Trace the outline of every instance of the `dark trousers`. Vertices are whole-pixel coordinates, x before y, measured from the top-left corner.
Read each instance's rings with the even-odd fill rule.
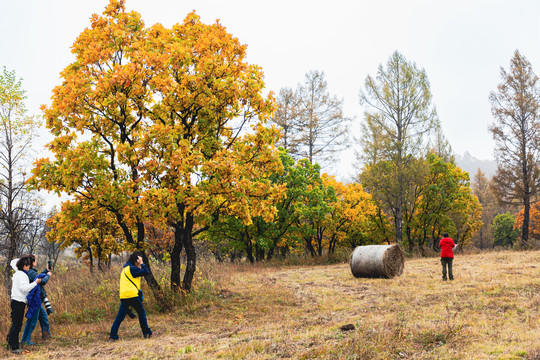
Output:
[[[442,279],[445,280],[447,279],[447,266],[448,268],[448,275],[450,280],[452,280],[454,279],[452,267],[453,258],[447,258],[443,257],[442,259],[441,257],[442,271]]]
[[[14,350],[19,348],[20,344],[19,343],[19,334],[21,330],[23,322],[26,305],[25,303],[14,300],[11,300],[11,316],[12,324],[8,336],[8,344],[9,348]]]
[[[132,307],[137,312],[140,326],[143,333],[143,335],[151,335],[152,332],[148,326],[147,321],[146,314],[140,298],[138,297],[133,297],[135,298],[121,299],[121,304],[117,315],[112,326],[110,333],[110,338],[118,339],[118,330],[127,313],[128,307]]]

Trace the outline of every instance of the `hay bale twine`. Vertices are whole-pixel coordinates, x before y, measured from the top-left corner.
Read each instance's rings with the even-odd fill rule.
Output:
[[[403,251],[399,245],[369,245],[365,246],[359,246],[355,248],[351,255],[350,264],[352,273],[355,277],[382,278],[391,278],[403,274],[404,264],[404,255]]]

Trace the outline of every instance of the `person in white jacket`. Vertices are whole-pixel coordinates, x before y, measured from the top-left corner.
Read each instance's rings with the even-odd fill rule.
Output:
[[[26,296],[35,286],[41,282],[41,279],[37,278],[34,282],[30,283],[26,273],[32,264],[32,260],[27,257],[22,257],[19,259],[15,259],[11,261],[11,265],[15,272],[12,278],[11,301],[11,314],[12,324],[8,336],[8,348],[13,353],[21,354],[22,352],[19,341],[19,334],[22,327],[27,300]]]

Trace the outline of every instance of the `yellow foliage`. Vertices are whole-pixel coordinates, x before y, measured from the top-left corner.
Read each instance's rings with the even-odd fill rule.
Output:
[[[338,244],[353,230],[360,232],[362,231],[367,232],[370,227],[371,218],[375,216],[377,212],[377,208],[372,199],[371,195],[365,192],[360,184],[356,183],[343,184],[327,174],[323,174],[322,178],[324,186],[334,188],[336,195],[336,201],[330,204],[333,210],[327,217],[327,227],[328,231],[327,238],[332,239]]]
[[[205,226],[221,215],[234,215],[249,225],[255,215],[271,220],[276,212],[275,204],[285,191],[284,185],[271,184],[268,177],[282,170],[275,144],[278,136],[277,130],[263,126],[276,107],[272,94],[264,95],[263,73],[260,68],[245,61],[246,47],[217,22],[210,25],[203,24],[195,12],[188,14],[182,23],[166,28],[159,24],[146,28],[138,13],[126,12],[123,1],[111,0],[102,16],[94,15],[89,26],[79,36],[71,48],[77,59],[61,73],[63,84],[54,89],[51,106],[43,108],[48,128],[56,138],[48,146],[57,159],[38,159],[30,184],[36,188],[77,195],[75,202],[62,208],[64,213],[55,220],[56,231],[54,235],[76,239],[65,229],[84,228],[116,221],[122,228],[127,240],[141,247],[142,235],[135,241],[130,235],[148,221],[161,230],[173,225],[184,234]],[[108,211],[103,217],[79,219],[73,206],[83,206],[86,214]],[[94,232],[87,232],[80,241],[95,240]]]

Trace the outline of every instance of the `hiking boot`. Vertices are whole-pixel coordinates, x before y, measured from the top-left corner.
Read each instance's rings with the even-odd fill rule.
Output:
[[[116,338],[109,337],[108,341],[111,342],[115,342],[119,340],[120,339]]]
[[[144,334],[144,338],[146,339],[151,338],[153,334],[151,333],[149,334]]]
[[[21,354],[23,353],[23,349],[19,348],[17,349],[10,349],[10,352],[14,354]]]
[[[42,334],[42,339],[45,340],[49,340],[51,338],[51,334],[47,332],[46,332]]]

